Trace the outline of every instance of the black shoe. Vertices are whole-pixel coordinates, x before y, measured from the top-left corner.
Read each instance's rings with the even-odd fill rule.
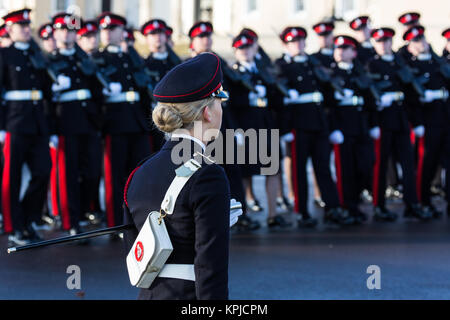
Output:
[[[282,216],[278,215],[272,218],[268,218],[267,221],[268,227],[270,228],[278,226],[283,228],[286,227],[290,226],[291,224],[285,221],[285,220]]]
[[[32,222],[32,226],[34,230],[39,230],[48,231],[53,230],[53,226],[52,223],[48,223],[51,221],[49,220],[47,221],[42,218],[43,219],[38,219],[40,220],[36,222]]]
[[[255,212],[259,212],[263,211],[263,209],[260,205],[258,200],[254,199],[254,200],[247,201],[247,208],[252,211]]]
[[[377,221],[387,221],[391,222],[396,220],[398,217],[399,216],[395,213],[390,211],[384,207],[383,207],[378,206],[374,208],[374,214],[373,218]]]
[[[433,219],[439,219],[443,216],[443,212],[439,211],[437,208],[432,205],[425,207],[424,208],[425,211],[430,211]]]
[[[240,217],[239,218],[236,224],[235,224],[238,229],[242,231],[251,231],[256,230],[260,228],[260,223],[249,218],[248,216],[244,215]]]
[[[325,212],[324,223],[328,225],[350,225],[354,223],[354,218],[350,215],[348,211],[338,207],[339,208],[332,208],[328,210]]]
[[[33,226],[30,225],[25,229],[24,234],[31,242],[38,242],[43,240],[43,239],[36,231],[33,227]]]
[[[365,202],[370,203],[372,202],[373,198],[371,194],[368,190],[363,190],[361,194],[360,193],[360,197],[361,201]]]
[[[314,201],[314,205],[315,205],[320,208],[324,208],[326,205],[324,201],[319,197],[320,198],[315,198]]]
[[[429,220],[432,218],[433,214],[429,208],[427,207],[422,207],[421,205],[417,204],[411,204],[413,205],[408,205],[404,212],[404,216],[405,218],[412,217],[417,218],[423,221]]]
[[[309,215],[307,216],[305,218],[305,216],[300,219],[297,221],[299,229],[300,228],[314,228],[317,224],[318,223],[317,219],[315,219],[309,216]]]
[[[286,211],[288,210],[288,206],[286,204],[283,198],[281,197],[277,197],[276,201],[277,209],[282,211]]]
[[[12,234],[8,235],[8,245],[9,247],[16,246],[20,246],[27,245],[31,243],[31,240],[24,234],[25,233],[20,231],[16,231]]]
[[[366,221],[367,221],[367,215],[362,212],[358,209],[355,209],[351,211],[350,214],[354,219],[354,225],[359,225]]]

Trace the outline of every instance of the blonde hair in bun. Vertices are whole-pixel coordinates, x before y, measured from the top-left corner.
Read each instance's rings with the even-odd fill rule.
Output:
[[[195,121],[201,120],[203,109],[214,101],[212,97],[192,102],[180,103],[166,103],[158,102],[158,103],[152,113],[152,118],[154,123],[161,132],[170,133],[180,128],[189,129],[193,127]]]

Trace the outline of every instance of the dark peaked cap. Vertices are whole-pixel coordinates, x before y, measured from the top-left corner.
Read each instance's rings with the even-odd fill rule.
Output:
[[[160,102],[173,103],[191,102],[207,98],[213,96],[220,98],[227,98],[227,95],[221,89],[223,77],[219,58],[214,53],[203,53],[175,67],[165,75],[161,81],[157,85],[154,91],[154,96],[156,100]]]

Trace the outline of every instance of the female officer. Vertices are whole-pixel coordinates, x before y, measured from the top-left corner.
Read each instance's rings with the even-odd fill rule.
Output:
[[[171,264],[172,272],[156,278],[149,289],[141,289],[138,299],[228,299],[228,262],[230,215],[230,197],[229,184],[223,169],[203,155],[206,143],[215,138],[219,132],[222,116],[221,100],[228,97],[221,89],[222,75],[219,58],[211,53],[204,53],[179,65],[170,71],[159,83],[153,92],[158,103],[153,112],[153,121],[160,130],[170,135],[169,139],[158,153],[143,162],[131,175],[126,185],[124,194],[125,220],[135,224],[136,230],[126,233],[126,242],[129,250],[150,211],[159,209],[165,194],[175,175],[175,170],[183,164],[178,161],[181,156],[186,160],[194,158],[202,165],[191,177],[181,191],[176,201],[173,214],[165,216],[165,223],[174,249],[165,265]]]

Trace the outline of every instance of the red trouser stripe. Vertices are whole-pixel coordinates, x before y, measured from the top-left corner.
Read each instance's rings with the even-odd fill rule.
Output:
[[[2,208],[4,227],[4,232],[12,232],[13,230],[11,215],[10,180],[11,155],[10,148],[11,150],[11,141],[10,132],[6,133],[3,151],[4,155],[4,162],[2,186]]]
[[[71,227],[70,222],[69,203],[68,203],[67,184],[66,160],[65,151],[65,139],[63,136],[59,136],[58,147],[58,152],[57,150],[58,158],[58,175],[60,195],[60,200],[62,221],[62,225],[64,230],[69,230]]]
[[[107,224],[109,228],[115,226],[114,215],[114,208],[113,185],[112,171],[111,158],[111,136],[107,135],[105,138],[104,164],[104,168],[105,188],[106,204]]]
[[[58,216],[59,214],[58,193],[57,182],[58,176],[57,172],[58,154],[57,148],[51,147],[50,150],[52,165],[50,180],[50,191],[52,210],[53,216]]]
[[[341,206],[345,205],[344,204],[343,190],[342,179],[342,168],[341,163],[340,148],[338,144],[334,144],[333,146],[335,155],[336,178],[337,180],[336,185],[337,183],[337,189]]]
[[[297,162],[296,143],[297,139],[296,134],[296,130],[292,130],[292,134],[294,135],[294,139],[291,143],[291,147],[292,175],[292,182],[294,190],[294,207],[295,212],[299,212],[299,207],[298,184],[298,180],[297,171],[298,173]]]
[[[375,160],[373,176],[373,205],[376,206],[378,205],[378,199],[379,193],[378,195],[379,183],[380,168],[381,156],[381,133],[379,139],[376,139],[374,144],[375,146]]]
[[[421,137],[417,139],[418,147],[417,153],[418,151],[417,174],[416,189],[419,202],[423,201],[422,200],[422,188],[421,188],[423,169],[423,165],[425,149],[424,142],[424,137]]]

